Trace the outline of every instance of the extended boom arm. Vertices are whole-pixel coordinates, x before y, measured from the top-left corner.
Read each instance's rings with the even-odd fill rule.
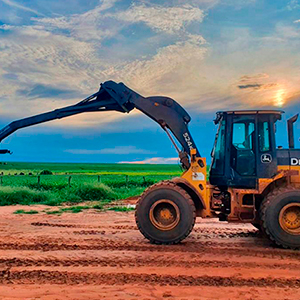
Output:
[[[196,149],[197,155],[200,155],[188,129],[188,124],[191,119],[187,112],[173,99],[166,97],[143,97],[126,86],[122,83],[118,84],[112,81],[108,81],[101,84],[99,91],[74,105],[58,109],[45,113],[22,119],[14,121],[5,127],[0,132],[0,142],[5,138],[10,135],[18,129],[53,120],[63,118],[84,112],[109,111],[129,112],[135,108],[141,111],[159,124],[168,134],[176,148],[179,152],[179,156],[183,167],[188,168],[189,164],[188,156],[191,149]],[[171,131],[183,148],[180,152],[168,131]],[[9,150],[0,150],[0,153],[9,153]]]

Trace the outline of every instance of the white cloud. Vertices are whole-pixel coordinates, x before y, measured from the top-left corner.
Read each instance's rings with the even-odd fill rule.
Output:
[[[104,11],[109,9],[113,7],[114,6],[116,2],[120,1],[121,0],[101,0],[100,3],[100,7],[99,5],[100,11]]]
[[[204,17],[204,12],[200,9],[187,4],[179,7],[148,6],[144,5],[137,5],[133,4],[127,11],[118,12],[120,13],[114,15],[117,19],[128,22],[133,23],[139,22],[143,22],[153,29],[157,31],[161,31],[169,33],[175,33],[185,28],[186,25],[193,21],[202,22]]]
[[[167,95],[188,104],[191,98],[185,96],[190,93],[190,87],[193,86],[193,91],[198,90],[198,86],[201,76],[201,66],[207,50],[204,44],[204,40],[201,36],[189,35],[187,40],[183,42],[179,42],[159,49],[157,54],[152,57],[142,60],[138,60],[109,69],[103,73],[117,81],[122,81],[132,88],[137,90],[146,96],[161,95]]]
[[[114,154],[119,155],[138,154],[153,154],[157,153],[149,150],[141,149],[139,149],[134,146],[117,146],[115,147],[96,150],[82,149],[69,149],[64,152],[75,154],[93,155],[98,154]]]
[[[298,0],[292,0],[288,3],[287,8],[289,10],[293,10],[298,9],[300,8],[300,4],[299,4]]]
[[[154,157],[150,158],[148,158],[144,160],[138,161],[122,161],[118,163],[121,163],[138,164],[176,164],[179,160],[179,159],[174,157],[174,158],[155,157]]]
[[[1,114],[12,116],[29,115],[72,104],[85,95],[91,94],[97,91],[99,84],[104,78],[101,73],[101,69],[105,69],[105,64],[97,56],[94,47],[89,43],[77,40],[71,37],[66,37],[54,34],[50,32],[34,26],[13,27],[9,26],[1,27],[11,32],[0,38],[0,70],[3,75],[0,84],[0,98],[8,100],[0,102]],[[26,95],[20,94],[19,90],[29,89],[37,84],[42,85],[51,86],[57,89],[68,90],[73,90],[73,97],[68,100],[64,99],[60,100],[50,98],[45,101],[30,99],[26,99]],[[11,74],[15,77],[15,80],[7,79]],[[98,119],[99,123],[104,120]]]
[[[273,35],[261,37],[253,36],[248,28],[222,29],[220,40],[211,45],[200,35],[190,33],[188,25],[192,22],[201,23],[205,15],[203,10],[191,5],[202,4],[201,0],[183,6],[177,0],[175,7],[168,3],[163,5],[135,4],[124,10],[110,10],[116,1],[103,0],[100,5],[85,13],[55,18],[34,18],[34,24],[29,26],[16,26],[2,25],[1,30],[7,30],[7,34],[0,36],[0,73],[2,77],[0,83],[0,111],[2,115],[13,117],[30,115],[75,103],[82,97],[95,92],[100,82],[110,79],[121,81],[144,96],[163,95],[172,97],[189,110],[198,111],[216,110],[230,107],[241,108],[273,103],[273,99],[282,88],[288,89],[294,92],[298,77],[296,69],[285,81],[280,75],[287,77],[293,68],[292,63],[294,56],[290,55],[290,59],[286,59],[288,49],[299,49],[297,42],[299,34],[295,27],[278,24]],[[120,39],[119,45],[126,44],[127,38],[120,33],[125,26],[142,22],[153,29],[153,43],[150,56],[138,50],[127,60],[123,59],[120,53],[129,51],[130,47],[117,49],[113,54],[101,44],[105,38],[115,37]],[[90,113],[51,123],[51,126],[96,127],[100,124],[117,121],[125,115],[118,113]],[[51,97],[47,101],[34,99],[25,99],[30,93],[20,94],[20,90],[29,90],[36,85],[44,85],[74,91],[72,98],[59,100]],[[262,84],[260,79],[255,89],[256,79],[252,78],[249,82],[244,84],[253,87],[242,89],[237,88],[240,78],[246,74],[260,74],[264,72],[273,75]],[[284,54],[279,54],[278,47],[284,48]],[[16,75],[16,80],[8,79],[11,74]],[[108,50],[106,55],[103,49]],[[142,44],[143,40],[137,42]]]
[[[121,12],[113,13],[109,10],[119,0],[103,0],[100,5],[89,11],[80,15],[72,15],[68,17],[50,18],[33,18],[34,25],[18,26],[2,25],[1,29],[8,32],[0,38],[0,73],[2,77],[0,84],[0,96],[2,100],[0,105],[1,114],[15,118],[30,115],[76,103],[82,97],[96,91],[100,82],[110,79],[124,82],[134,89],[150,95],[158,93],[168,94],[180,89],[177,81],[190,78],[190,69],[199,65],[206,51],[204,47],[205,41],[201,35],[192,35],[187,32],[182,36],[177,37],[180,41],[158,49],[156,55],[145,58],[138,58],[133,61],[126,61],[117,65],[118,55],[109,61],[101,59],[98,53],[103,38],[114,36],[128,23],[135,23],[136,19],[129,20],[135,13],[139,14],[139,20],[146,22],[149,16],[149,26],[154,26],[158,32],[172,33],[183,28],[192,21],[202,21],[204,16],[203,11],[188,5],[180,7],[158,7],[134,6],[122,12],[128,13],[126,22],[119,20]],[[122,118],[122,114],[116,113],[101,113],[100,119],[98,113],[90,113],[65,119],[59,122],[53,122],[50,126],[95,126]],[[45,101],[32,98],[28,100],[30,89],[37,85],[50,86],[58,90],[74,90],[72,98],[68,99],[49,98]],[[29,91],[24,94],[19,93],[23,90]],[[11,79],[12,74],[16,79]]]
[[[280,24],[276,26],[276,36],[282,39],[287,39],[296,38],[300,37],[300,33],[298,29],[293,26],[288,26],[281,24]]]
[[[122,27],[121,25],[111,20],[112,15],[104,13],[105,11],[113,7],[115,3],[120,0],[103,0],[99,6],[82,14],[76,14],[69,16],[65,17],[49,18],[31,18],[45,30],[50,31],[62,30],[66,30],[70,31],[70,35],[74,38],[83,41],[95,41],[98,43],[105,38],[114,36]],[[100,47],[99,43],[97,46]]]
[[[42,14],[37,11],[27,7],[19,4],[13,1],[9,0],[0,0],[2,2],[14,8],[15,8],[25,11],[31,12],[37,15],[44,15]]]
[[[202,7],[209,8],[217,4],[221,0],[190,0],[188,1],[189,5],[198,6]],[[183,5],[187,3],[187,1],[185,0],[169,0],[168,2],[173,4],[174,5]]]

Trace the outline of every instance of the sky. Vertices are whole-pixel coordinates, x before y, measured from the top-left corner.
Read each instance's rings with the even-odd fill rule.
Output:
[[[286,113],[277,127],[277,144],[287,146],[286,119],[300,111],[300,0],[283,1],[247,0],[153,0],[63,0],[0,0],[0,127],[14,120],[73,104],[98,90],[100,83],[109,80],[122,82],[144,96],[169,96],[176,100],[188,111],[192,118],[189,128],[202,155],[209,157],[216,131],[213,121],[216,111],[237,109],[283,109]],[[20,130],[3,141],[2,148],[12,150],[14,154],[0,159],[10,161],[75,162],[122,162],[177,163],[177,154],[167,136],[158,125],[141,113],[135,111],[128,114],[113,112],[87,113]],[[296,146],[300,147],[299,139],[300,121],[295,124]]]

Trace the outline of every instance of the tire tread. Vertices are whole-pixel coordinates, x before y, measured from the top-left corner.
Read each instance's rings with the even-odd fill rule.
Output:
[[[135,219],[137,226],[139,230],[144,236],[146,238],[152,243],[154,244],[167,245],[177,244],[186,238],[191,232],[194,226],[196,218],[196,209],[193,201],[190,195],[183,189],[170,180],[166,180],[155,184],[149,187],[143,192],[138,201],[136,206],[135,213]],[[153,191],[162,188],[166,188],[177,191],[179,193],[184,196],[188,203],[191,207],[193,212],[193,221],[190,227],[186,232],[185,235],[172,242],[164,242],[158,241],[149,236],[142,228],[139,223],[137,215],[139,206],[142,202],[144,199],[146,195]]]
[[[274,199],[278,196],[284,193],[298,190],[295,187],[291,186],[285,186],[287,187],[283,187],[277,188],[270,192],[264,199],[261,204],[260,209],[260,217],[262,229],[264,234],[275,244],[286,249],[299,249],[299,247],[294,247],[286,245],[280,242],[276,239],[273,236],[266,225],[266,213],[272,203],[272,199]]]

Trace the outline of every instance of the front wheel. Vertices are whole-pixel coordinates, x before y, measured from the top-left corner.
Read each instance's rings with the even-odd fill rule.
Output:
[[[137,225],[140,231],[150,242],[158,244],[174,244],[178,243],[188,236],[192,230],[195,222],[196,215],[194,203],[188,193],[174,183],[169,181],[167,182],[163,182],[153,185],[144,192],[138,202],[135,215]]]
[[[292,187],[288,187],[283,189],[277,189],[269,194],[262,203],[261,208],[261,219],[263,228],[268,237],[274,242],[282,247],[296,249],[300,248],[300,190],[296,190]]]

